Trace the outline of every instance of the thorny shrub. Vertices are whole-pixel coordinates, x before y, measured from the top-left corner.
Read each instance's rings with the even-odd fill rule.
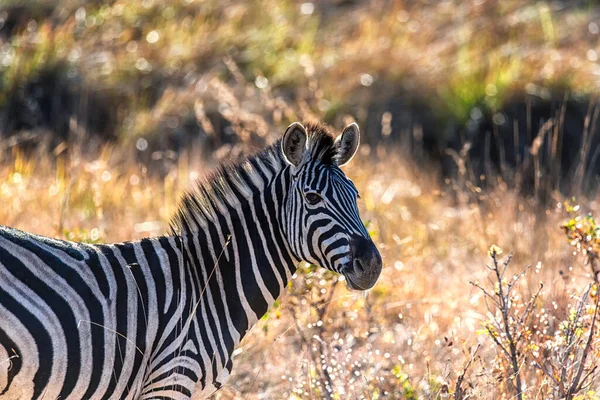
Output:
[[[502,258],[502,250],[494,245],[488,250],[492,263],[486,267],[493,273],[489,285],[470,282],[484,294],[488,313],[480,333],[488,337],[496,350],[496,355],[492,363],[491,373],[499,384],[499,391],[505,397],[522,399],[529,398],[597,399],[600,395],[590,387],[598,378],[597,364],[600,359],[600,340],[597,330],[599,306],[598,285],[598,259],[600,252],[600,229],[592,215],[571,217],[562,227],[576,255],[581,253],[585,258],[585,263],[591,266],[593,281],[569,296],[571,300],[563,320],[556,320],[557,313],[550,312],[549,307],[558,308],[556,301],[551,302],[543,282],[527,296],[518,287],[523,284],[531,266],[527,266],[517,273],[510,275],[508,270],[512,255]],[[466,398],[467,391],[457,384],[454,398]],[[565,203],[565,209],[571,214],[578,212],[580,207]],[[538,263],[534,269],[538,272],[542,265]]]

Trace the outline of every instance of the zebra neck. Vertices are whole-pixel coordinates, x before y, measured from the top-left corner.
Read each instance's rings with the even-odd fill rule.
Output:
[[[232,337],[232,343],[236,346],[249,328],[266,313],[283,291],[296,269],[298,261],[291,251],[282,229],[285,199],[290,181],[289,168],[274,169],[272,163],[269,169],[264,168],[241,187],[239,178],[235,181],[226,180],[229,197],[206,202],[206,197],[201,199],[214,210],[220,210],[209,215],[198,212],[198,208],[192,209],[193,213],[180,220],[186,222],[187,227],[181,237],[188,264],[194,267],[188,271],[197,283],[197,293],[201,293],[205,309],[196,311],[198,315],[214,309],[214,323],[226,324],[235,328],[237,334]],[[192,203],[198,200],[191,198]]]

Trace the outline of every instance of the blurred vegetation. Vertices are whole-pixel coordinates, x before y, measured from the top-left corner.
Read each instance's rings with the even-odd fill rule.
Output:
[[[85,242],[121,241],[165,233],[180,193],[219,161],[236,158],[278,138],[286,124],[295,120],[324,120],[337,128],[356,119],[364,139],[357,158],[344,170],[361,191],[360,211],[384,258],[385,267],[378,285],[366,295],[348,291],[340,277],[313,266],[301,266],[288,290],[238,348],[233,378],[213,397],[231,399],[260,398],[405,399],[551,397],[598,399],[600,341],[596,328],[598,229],[594,216],[600,213],[597,193],[600,152],[598,92],[600,7],[595,1],[367,1],[306,2],[265,0],[237,1],[23,1],[0,1],[0,211],[0,223],[46,235]],[[501,257],[500,248],[513,255],[510,262]],[[511,344],[521,352],[505,354]]]
[[[176,152],[195,144],[211,152],[225,143],[240,141],[231,128],[238,114],[258,111],[271,124],[257,133],[252,126],[244,139],[261,146],[267,133],[273,133],[292,120],[314,117],[334,124],[350,114],[367,128],[364,136],[370,143],[393,140],[424,141],[430,155],[444,158],[447,147],[459,150],[465,140],[474,141],[503,126],[513,130],[513,119],[524,122],[526,113],[511,113],[509,105],[524,101],[551,105],[530,115],[529,131],[537,131],[539,119],[552,119],[566,98],[578,99],[584,110],[597,91],[599,26],[596,3],[571,1],[545,2],[502,1],[443,2],[374,0],[365,3],[352,1],[310,2],[262,0],[249,1],[180,0],[163,3],[156,1],[4,1],[0,7],[0,128],[3,136],[16,136],[13,143],[49,141],[53,147],[61,141],[97,135],[133,147],[140,137],[150,144],[150,150]],[[234,105],[227,100],[254,89],[255,94]],[[281,100],[303,106],[280,110]],[[200,121],[204,117],[213,124],[214,132]],[[270,96],[270,104],[259,105],[263,96]],[[237,85],[231,93],[221,93],[224,88]]]

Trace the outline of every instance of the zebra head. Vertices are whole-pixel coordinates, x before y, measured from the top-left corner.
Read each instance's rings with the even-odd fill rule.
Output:
[[[300,259],[344,275],[350,288],[357,290],[365,290],[371,288],[376,282],[382,268],[382,259],[360,218],[357,206],[358,191],[351,180],[347,178],[340,168],[351,160],[356,152],[359,144],[359,127],[354,123],[346,127],[340,136],[334,137],[323,125],[293,123],[287,129],[281,142],[281,147],[285,161],[289,164],[291,182],[284,204],[284,228],[289,244],[296,256]]]

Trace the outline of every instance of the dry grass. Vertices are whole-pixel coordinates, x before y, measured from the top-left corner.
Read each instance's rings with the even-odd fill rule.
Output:
[[[233,377],[215,398],[324,398],[329,384],[333,398],[417,397],[438,398],[454,391],[454,383],[475,347],[481,345],[463,385],[471,395],[480,398],[503,395],[510,397],[511,389],[496,363],[499,356],[490,338],[481,332],[490,315],[481,292],[468,283],[473,280],[487,284],[490,273],[483,265],[489,262],[487,251],[492,242],[514,255],[509,271],[516,273],[528,264],[536,267],[528,272],[517,292],[523,297],[531,296],[541,280],[546,283],[534,310],[546,319],[543,337],[549,340],[559,331],[560,322],[569,319],[568,304],[577,305],[571,296],[580,294],[590,278],[589,269],[573,256],[559,224],[568,218],[560,202],[538,214],[528,202],[500,184],[489,194],[479,194],[475,201],[461,201],[451,186],[439,185],[435,174],[415,168],[400,155],[387,153],[386,149],[363,147],[360,155],[346,170],[361,192],[361,212],[382,253],[385,267],[378,285],[366,295],[350,292],[330,274],[316,268],[303,268],[282,300],[247,336],[238,351]],[[45,235],[88,241],[118,241],[163,233],[180,191],[206,169],[196,162],[178,163],[163,180],[148,177],[143,168],[123,160],[123,155],[107,149],[97,161],[69,160],[75,166],[51,165],[48,160],[26,162],[17,157],[17,162],[0,170],[0,222]],[[531,366],[523,365],[524,386],[529,398],[544,390],[544,377]],[[596,357],[600,348],[597,337],[594,342]],[[590,209],[598,213],[596,202],[590,202]]]

